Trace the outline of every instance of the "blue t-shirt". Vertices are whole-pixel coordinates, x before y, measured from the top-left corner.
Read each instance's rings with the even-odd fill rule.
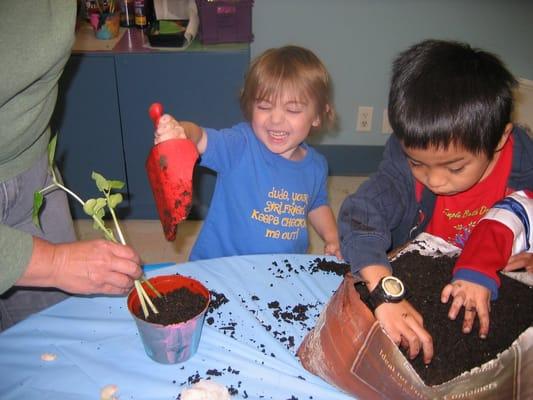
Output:
[[[291,161],[269,151],[256,137],[249,123],[241,123],[231,128],[219,131],[211,129],[205,129],[208,136],[208,144],[199,164],[217,172],[217,180],[208,213],[196,242],[191,252],[190,260],[194,260],[246,254],[287,253],[306,253],[308,248],[307,216],[309,211],[327,204],[327,160],[315,150],[303,142],[302,146],[307,150],[306,156],[300,161]]]

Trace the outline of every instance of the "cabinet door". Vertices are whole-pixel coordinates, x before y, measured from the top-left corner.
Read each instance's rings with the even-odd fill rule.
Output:
[[[90,176],[93,170],[110,179],[126,181],[116,83],[114,61],[113,56],[84,55],[72,55],[66,67],[59,84],[59,95],[52,123],[54,131],[58,133],[58,145],[56,153],[56,160],[66,184],[83,199],[101,196]],[[79,203],[69,198],[74,218],[87,218]],[[127,197],[118,212],[124,216],[128,208]]]
[[[117,56],[117,78],[126,164],[132,218],[158,219],[157,212],[147,177],[144,164],[153,144],[153,127],[147,111],[151,103],[156,102],[162,103],[166,112],[182,120],[190,120],[202,126],[217,128],[228,127],[242,120],[239,104],[239,93],[249,61],[249,48],[237,51],[175,52],[152,54],[126,54]],[[191,218],[203,218],[208,208],[216,176],[208,170],[197,168],[195,174],[193,207],[191,213]]]

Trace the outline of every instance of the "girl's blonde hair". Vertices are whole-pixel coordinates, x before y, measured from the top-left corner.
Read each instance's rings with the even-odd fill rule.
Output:
[[[321,126],[332,126],[335,120],[335,113],[332,102],[332,86],[330,77],[325,67],[319,58],[310,50],[296,46],[291,45],[267,50],[253,61],[246,76],[243,89],[240,98],[240,106],[246,120],[251,120],[255,102],[264,100],[271,101],[279,100],[284,91],[291,91],[295,96],[295,100],[311,102],[315,105],[317,114],[319,117]]]

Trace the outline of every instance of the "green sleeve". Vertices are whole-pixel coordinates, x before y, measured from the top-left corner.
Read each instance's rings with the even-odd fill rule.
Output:
[[[33,246],[33,240],[32,235],[4,225],[0,225],[0,295],[13,286],[16,281],[20,278],[26,269],[31,257]]]

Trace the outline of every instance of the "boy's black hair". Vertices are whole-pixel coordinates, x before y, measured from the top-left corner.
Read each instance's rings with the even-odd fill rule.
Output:
[[[393,64],[388,110],[390,123],[395,135],[401,140],[406,147],[417,148],[439,147],[444,149],[453,143],[474,154],[484,153],[491,159],[504,132],[506,124],[510,122],[513,105],[512,91],[517,82],[498,57],[492,54],[459,42],[436,40],[427,40],[414,45],[400,54]]]

